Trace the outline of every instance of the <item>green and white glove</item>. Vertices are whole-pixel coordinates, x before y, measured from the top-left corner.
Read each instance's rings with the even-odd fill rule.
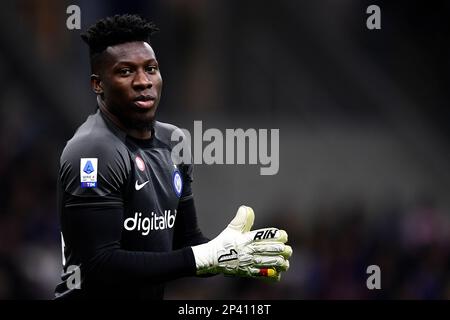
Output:
[[[289,258],[292,254],[292,248],[285,244],[288,239],[288,235],[284,230],[280,230],[276,228],[267,228],[251,231],[254,221],[254,213],[251,207],[241,206],[238,210],[236,216],[222,232],[215,238],[207,243],[192,247],[196,263],[197,271],[197,275],[222,273],[228,275],[247,277],[270,278],[268,279],[280,280],[280,271],[286,271],[289,267]]]

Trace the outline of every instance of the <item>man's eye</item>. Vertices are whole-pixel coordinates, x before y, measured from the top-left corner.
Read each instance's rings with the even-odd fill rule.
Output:
[[[125,76],[129,75],[130,73],[131,75],[131,70],[128,68],[124,68],[119,70],[120,75]]]
[[[155,66],[148,66],[146,69],[147,72],[151,73],[155,73],[157,69],[157,67]]]

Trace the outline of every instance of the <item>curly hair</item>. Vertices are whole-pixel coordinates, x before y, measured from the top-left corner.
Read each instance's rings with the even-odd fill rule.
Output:
[[[149,42],[150,36],[159,30],[153,22],[148,21],[137,15],[124,14],[104,18],[98,21],[93,25],[89,27],[85,33],[81,34],[81,38],[88,44],[89,48],[91,67],[105,49],[109,46],[130,42],[139,41],[144,41]]]

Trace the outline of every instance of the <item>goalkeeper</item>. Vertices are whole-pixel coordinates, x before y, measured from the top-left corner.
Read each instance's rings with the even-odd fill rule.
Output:
[[[254,219],[253,209],[245,206],[239,208],[235,217],[225,229],[213,240],[206,239],[198,228],[192,189],[192,165],[187,163],[175,164],[171,157],[173,143],[170,138],[176,126],[156,121],[155,116],[162,90],[162,79],[156,57],[148,38],[157,28],[151,23],[135,15],[123,15],[102,19],[88,29],[81,37],[89,45],[91,68],[91,86],[97,97],[97,111],[88,117],[65,146],[60,159],[58,186],[58,205],[63,253],[63,265],[62,280],[55,289],[55,298],[131,298],[164,299],[164,282],[182,277],[220,274],[278,280],[282,271],[287,271],[292,250],[287,244],[287,235],[285,231],[272,228],[251,231]]]

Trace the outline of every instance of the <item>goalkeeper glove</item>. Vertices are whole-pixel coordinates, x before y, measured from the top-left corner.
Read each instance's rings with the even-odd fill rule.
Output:
[[[254,221],[254,213],[251,207],[241,206],[237,212],[236,216],[222,232],[214,239],[206,243],[192,247],[195,259],[197,270],[197,275],[222,273],[226,275],[233,275],[247,277],[260,277],[279,280],[281,271],[286,271],[289,267],[289,263],[288,259],[292,253],[292,248],[286,244],[288,237],[286,231],[275,228],[266,228],[253,231],[250,231]]]

